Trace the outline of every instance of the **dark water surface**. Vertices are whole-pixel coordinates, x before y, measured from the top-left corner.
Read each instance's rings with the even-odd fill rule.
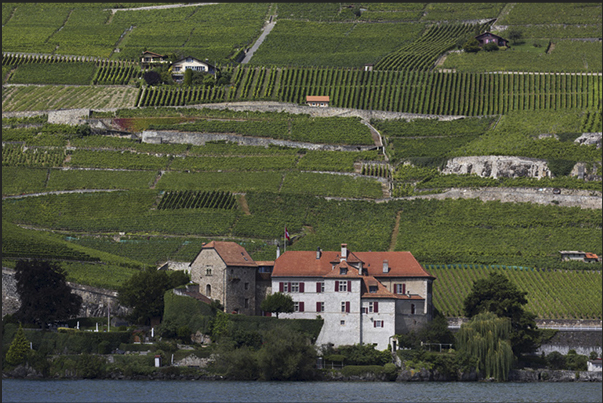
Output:
[[[346,382],[262,382],[198,381],[52,380],[27,380],[5,379],[2,383],[2,402],[9,402],[582,402],[602,402],[602,384],[597,382],[539,383],[440,383]]]

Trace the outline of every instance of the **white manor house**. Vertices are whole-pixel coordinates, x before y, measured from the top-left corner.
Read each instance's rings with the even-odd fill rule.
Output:
[[[318,345],[331,345],[375,344],[377,349],[384,350],[392,343],[392,336],[420,328],[433,318],[432,285],[435,278],[425,271],[410,252],[351,252],[344,243],[338,251],[287,251],[272,262],[254,262],[242,246],[232,242],[220,242],[214,241],[203,246],[202,251],[189,266],[192,280],[199,285],[199,291],[211,299],[219,299],[225,307],[225,311],[250,315],[270,315],[259,308],[261,302],[269,293],[280,292],[291,295],[295,307],[293,313],[279,313],[279,318],[313,319],[319,317],[325,321],[316,343]]]

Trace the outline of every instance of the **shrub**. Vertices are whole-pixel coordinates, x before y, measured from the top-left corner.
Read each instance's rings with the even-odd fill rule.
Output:
[[[148,85],[156,85],[160,83],[161,83],[161,76],[158,72],[154,71],[148,71],[143,74],[143,78]]]
[[[485,45],[484,45],[483,49],[488,52],[493,51],[497,51],[499,50],[499,46],[495,43],[492,42]]]
[[[469,40],[463,45],[463,50],[468,53],[475,53],[479,51],[480,49],[479,42],[474,38],[473,38]]]
[[[553,369],[561,369],[565,368],[566,364],[566,357],[564,356],[560,353],[556,351],[553,351],[546,356],[547,362],[548,360],[549,366]]]

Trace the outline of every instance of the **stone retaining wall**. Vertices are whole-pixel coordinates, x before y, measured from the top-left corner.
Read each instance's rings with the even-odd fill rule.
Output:
[[[129,312],[129,308],[120,305],[117,300],[117,291],[84,285],[75,283],[66,282],[72,288],[72,292],[81,296],[83,301],[78,317],[100,317],[107,316],[110,308],[111,312],[111,316],[126,316]],[[15,272],[11,269],[3,268],[2,275],[2,316],[9,314],[14,314],[19,308],[21,304],[16,288]]]
[[[357,145],[359,146],[340,145],[317,144],[283,140],[269,138],[249,137],[231,134],[202,133],[190,132],[164,131],[142,131],[142,142],[146,143],[157,144],[167,143],[170,144],[184,144],[203,145],[207,142],[214,141],[225,141],[248,146],[260,146],[267,147],[271,145],[296,148],[301,148],[311,150],[344,151],[362,151],[375,149],[376,146]]]

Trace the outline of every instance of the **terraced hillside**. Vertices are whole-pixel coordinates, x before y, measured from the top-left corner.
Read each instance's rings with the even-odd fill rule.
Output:
[[[602,255],[601,178],[602,23],[600,3],[558,3],[543,5],[526,3],[307,3],[222,3],[134,11],[136,3],[109,10],[99,3],[34,4],[3,3],[3,131],[2,136],[3,266],[13,267],[18,258],[39,257],[60,261],[72,281],[115,289],[139,269],[171,260],[191,261],[203,243],[213,239],[236,240],[258,260],[273,260],[285,226],[291,235],[289,250],[337,249],[343,241],[353,250],[409,250],[436,278],[435,305],[448,316],[460,315],[460,302],[473,282],[495,266],[529,294],[529,308],[541,318],[601,318],[601,263],[560,262],[559,250],[583,250]],[[194,73],[189,83],[173,82],[167,64],[155,68],[157,83],[152,83],[139,61],[143,49],[162,54],[172,61],[189,55],[217,67],[216,76]],[[486,30],[510,39],[510,47],[491,51],[465,52],[469,39]],[[239,63],[269,22],[275,25],[247,63]],[[305,106],[306,95],[329,95],[330,107],[321,109]],[[62,118],[62,108],[91,110],[73,121]],[[563,283],[579,284],[580,293],[567,294]]]

